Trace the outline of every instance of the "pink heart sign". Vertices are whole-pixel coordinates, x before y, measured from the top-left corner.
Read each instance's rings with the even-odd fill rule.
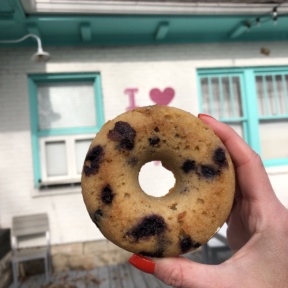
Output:
[[[168,105],[174,97],[175,93],[174,89],[169,87],[167,89],[166,87],[162,93],[158,88],[154,88],[150,90],[150,97],[154,103],[161,105]]]

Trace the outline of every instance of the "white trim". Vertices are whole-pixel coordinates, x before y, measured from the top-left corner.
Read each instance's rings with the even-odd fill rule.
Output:
[[[288,166],[277,166],[273,167],[267,167],[265,168],[268,175],[271,176],[286,174],[288,175]]]
[[[215,14],[261,14],[270,13],[271,11],[277,4],[273,3],[262,4],[222,3],[198,3],[161,2],[127,1],[112,1],[90,0],[63,0],[59,1],[39,0],[21,0],[26,12],[31,13],[71,13],[102,14],[106,13],[113,14],[170,14],[174,15],[181,14],[194,14],[192,15]],[[288,4],[283,3],[278,9],[278,14],[288,11]]]
[[[80,181],[82,175],[77,173],[76,158],[76,148],[75,144],[77,140],[92,140],[95,136],[95,134],[85,134],[81,135],[73,135],[53,136],[39,137],[40,155],[41,179],[41,186],[51,185],[58,184],[65,184],[81,182]],[[67,175],[55,176],[48,176],[47,173],[46,153],[45,144],[48,142],[56,142],[61,141],[65,142],[66,146],[67,171]]]
[[[65,187],[61,187],[53,188],[49,187],[45,192],[45,190],[33,189],[31,195],[36,198],[37,197],[47,197],[63,195],[68,194],[80,194],[82,190],[81,187],[71,187],[67,186]]]

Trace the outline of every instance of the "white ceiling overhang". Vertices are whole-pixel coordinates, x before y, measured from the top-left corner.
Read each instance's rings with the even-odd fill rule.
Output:
[[[43,13],[66,14],[151,14],[175,14],[187,14],[202,15],[209,14],[215,15],[219,14],[223,15],[228,14],[235,14],[239,15],[244,14],[258,14],[269,13],[274,6],[279,6],[278,13],[288,13],[288,4],[281,1],[248,1],[230,1],[228,0],[211,2],[203,0],[203,1],[184,0],[176,1],[133,1],[128,0],[118,1],[94,0],[21,0],[24,8],[27,14]]]

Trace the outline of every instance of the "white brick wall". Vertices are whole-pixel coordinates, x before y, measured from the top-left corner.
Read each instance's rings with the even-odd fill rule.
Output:
[[[196,69],[202,67],[219,67],[288,65],[287,43],[237,43],[235,44],[215,44],[131,47],[98,48],[92,47],[45,47],[52,55],[51,61],[46,64],[36,64],[30,61],[30,57],[35,51],[34,47],[26,48],[14,48],[6,49],[0,48],[0,227],[7,227],[11,226],[11,216],[17,215],[47,211],[50,219],[53,244],[87,240],[102,239],[101,235],[89,218],[80,193],[75,193],[37,197],[33,188],[33,175],[27,79],[27,73],[76,72],[101,72],[104,101],[105,120],[110,119],[123,112],[129,104],[128,97],[123,91],[127,88],[138,88],[140,92],[136,93],[136,104],[140,106],[153,104],[149,97],[149,91],[153,88],[163,89],[171,86],[176,92],[176,96],[170,104],[196,114],[198,110],[198,105],[196,81]],[[272,182],[280,199],[288,208],[288,198],[287,167],[275,170],[269,170]],[[170,188],[171,182],[165,180],[167,176],[161,176],[152,178],[151,180],[147,172],[144,177],[151,183],[151,188],[159,184],[159,177],[163,178],[161,185],[161,190]],[[268,47],[272,51],[268,58],[260,54],[260,47]]]

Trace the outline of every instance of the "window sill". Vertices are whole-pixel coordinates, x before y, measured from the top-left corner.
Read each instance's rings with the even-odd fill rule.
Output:
[[[69,194],[77,194],[81,193],[82,190],[80,185],[75,186],[71,185],[72,186],[56,187],[48,187],[44,189],[43,188],[39,189],[34,189],[32,193],[32,197],[34,198],[41,197],[46,197],[62,195]]]
[[[266,171],[268,175],[269,176],[273,176],[277,175],[288,174],[288,166],[284,165],[286,166],[278,166],[270,167],[266,167]]]

